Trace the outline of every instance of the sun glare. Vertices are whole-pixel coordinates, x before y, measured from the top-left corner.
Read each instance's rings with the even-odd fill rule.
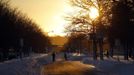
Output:
[[[53,27],[50,28],[52,29],[48,29],[51,31],[48,31],[48,35],[51,36],[64,36],[67,34],[63,31],[65,31],[65,28],[64,28],[67,22],[64,18],[64,17],[66,14],[67,13],[72,12],[73,8],[72,10],[72,6],[71,8],[70,5],[65,2],[64,2],[63,6],[62,9],[63,7],[62,12],[61,10],[58,14],[57,12],[55,15],[54,14],[52,19],[53,21],[52,20]]]
[[[51,23],[54,23],[52,28],[48,30],[50,30],[48,33],[49,36],[65,36],[64,29],[65,21],[62,16],[62,14],[58,14],[54,16],[53,17],[53,22]]]
[[[90,18],[94,20],[95,19],[99,16],[99,12],[98,11],[95,7],[92,7],[88,10],[90,10],[89,14]]]

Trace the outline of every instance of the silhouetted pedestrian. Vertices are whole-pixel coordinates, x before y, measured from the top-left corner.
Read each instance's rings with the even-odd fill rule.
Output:
[[[67,60],[67,55],[65,51],[64,54],[64,59]]]
[[[55,52],[53,52],[52,55],[52,61],[55,62]]]
[[[106,55],[108,59],[109,57],[109,52],[110,51],[106,50]]]

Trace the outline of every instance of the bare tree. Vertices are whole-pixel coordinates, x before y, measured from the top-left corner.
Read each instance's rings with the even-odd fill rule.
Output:
[[[70,2],[72,5],[77,7],[81,9],[74,15],[69,15],[67,18],[67,20],[71,21],[70,22],[69,26],[67,28],[68,31],[73,32],[78,32],[87,34],[92,33],[93,33],[93,38],[92,38],[94,46],[93,44],[93,53],[94,59],[97,59],[97,42],[96,38],[97,39],[96,35],[99,33],[103,33],[102,29],[106,28],[104,27],[111,24],[109,23],[111,22],[109,22],[111,18],[111,8],[112,0],[104,0],[106,1],[102,0],[70,0]],[[95,19],[94,20],[91,18],[89,14],[91,10],[89,9],[93,7],[96,8],[98,10],[99,14],[99,16]],[[101,38],[99,42],[100,50],[100,55],[101,57],[99,58],[103,60],[103,46],[102,48],[103,42],[103,38]],[[99,32],[98,33],[96,29],[98,29]],[[102,28],[103,27],[105,28]]]

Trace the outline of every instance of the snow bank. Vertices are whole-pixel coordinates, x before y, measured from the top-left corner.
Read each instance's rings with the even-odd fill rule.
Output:
[[[33,54],[29,57],[28,57],[20,59],[15,59],[7,61],[0,63],[0,75],[40,75],[40,67],[45,64],[50,63],[51,63],[51,56],[50,56],[46,54]]]

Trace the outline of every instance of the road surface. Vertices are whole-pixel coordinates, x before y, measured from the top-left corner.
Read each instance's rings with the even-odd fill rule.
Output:
[[[100,72],[96,70],[94,66],[90,65],[87,65],[82,63],[78,61],[59,61],[49,64],[43,66],[41,70],[41,75],[98,75],[95,73]]]

